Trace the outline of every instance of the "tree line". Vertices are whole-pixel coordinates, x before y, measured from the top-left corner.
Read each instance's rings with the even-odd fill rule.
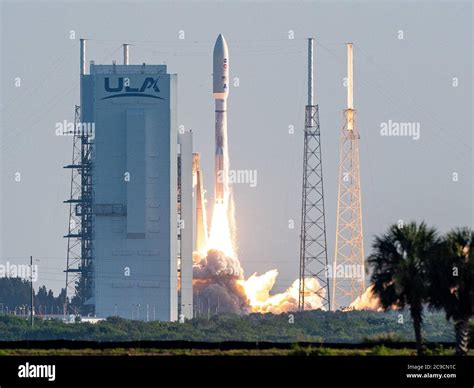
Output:
[[[31,300],[31,282],[22,278],[14,277],[9,278],[0,278],[0,314],[4,314],[25,315],[30,314]],[[44,284],[34,294],[34,313],[37,315],[52,315],[63,314],[65,298],[65,289],[62,289],[58,296],[55,296],[52,290],[48,290]]]
[[[75,341],[171,341],[196,341],[213,342],[236,341],[261,342],[263,341],[292,343],[299,342],[332,343],[362,343],[394,345],[401,343],[408,347],[413,340],[413,332],[408,315],[402,325],[398,320],[399,312],[348,311],[350,312],[311,310],[280,314],[265,314],[255,313],[248,315],[237,315],[225,314],[213,315],[209,318],[196,318],[182,322],[177,321],[173,322],[134,320],[112,317],[94,324],[87,322],[66,322],[56,319],[37,319],[32,329],[28,317],[0,315],[0,340],[7,341],[32,340],[32,341],[61,339]],[[431,344],[430,348],[434,348],[440,343],[452,343],[453,337],[451,327],[442,314],[435,312],[427,312],[424,323],[428,334],[426,338]]]

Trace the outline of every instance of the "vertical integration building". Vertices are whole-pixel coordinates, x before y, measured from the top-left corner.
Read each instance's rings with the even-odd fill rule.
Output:
[[[91,62],[89,72],[85,69],[85,42],[81,40],[81,124],[94,123],[95,131],[87,138],[90,145],[90,236],[83,236],[89,243],[90,257],[86,275],[90,284],[89,297],[85,303],[93,306],[95,315],[99,317],[118,316],[131,319],[172,321],[183,317],[192,319],[192,250],[193,246],[192,153],[192,132],[178,132],[177,117],[177,75],[168,73],[166,65],[129,65],[128,46],[124,44],[124,65],[102,65]],[[84,213],[87,205],[81,204]],[[87,228],[83,225],[82,235]]]

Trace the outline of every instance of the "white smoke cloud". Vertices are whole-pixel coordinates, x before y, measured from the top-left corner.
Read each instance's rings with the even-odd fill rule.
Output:
[[[223,313],[231,313],[240,314],[249,312],[249,304],[243,288],[239,283],[239,280],[243,279],[243,271],[238,260],[231,257],[227,256],[221,251],[210,249],[205,257],[195,252],[194,260],[193,275],[193,287],[197,310],[202,312]]]
[[[299,279],[295,280],[290,287],[281,293],[275,294],[270,294],[276,282],[279,273],[276,269],[268,271],[262,275],[253,274],[246,280],[240,282],[244,287],[246,294],[249,299],[252,311],[264,313],[280,313],[298,310],[299,294]],[[321,309],[323,306],[323,299],[325,296],[325,290],[320,287],[319,282],[315,279],[306,279],[305,284],[305,310]]]
[[[378,296],[374,294],[373,289],[373,284],[367,288],[365,292],[354,300],[345,311],[361,310],[380,311],[384,311],[380,300]]]

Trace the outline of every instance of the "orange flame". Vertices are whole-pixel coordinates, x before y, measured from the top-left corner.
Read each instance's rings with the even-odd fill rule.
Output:
[[[222,203],[215,203],[213,211],[211,227],[206,251],[213,249],[221,251],[227,256],[232,258],[236,258],[233,239],[231,235],[230,223],[229,222],[227,200]]]

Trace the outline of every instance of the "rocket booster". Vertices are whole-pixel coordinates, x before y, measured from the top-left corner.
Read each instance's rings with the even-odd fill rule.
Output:
[[[227,139],[227,100],[229,89],[229,57],[227,44],[222,34],[219,34],[214,47],[213,56],[213,94],[215,101],[215,199],[216,203],[223,203],[225,197],[227,193],[225,191],[227,186],[228,172]]]

